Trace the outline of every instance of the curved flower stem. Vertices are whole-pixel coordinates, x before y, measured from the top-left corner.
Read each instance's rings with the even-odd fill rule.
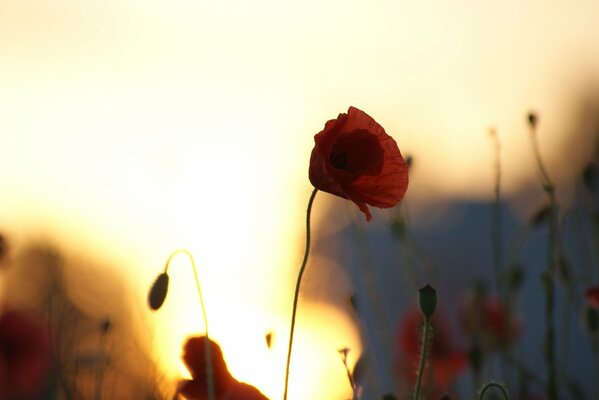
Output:
[[[483,400],[484,396],[484,395],[489,389],[494,388],[501,392],[505,400],[509,400],[510,399],[509,394],[506,388],[502,384],[495,382],[490,382],[486,384],[485,384],[479,393],[478,397],[477,395],[477,400]]]
[[[418,371],[417,380],[414,392],[413,400],[419,400],[421,386],[427,359],[431,331],[432,331],[431,321],[429,316],[425,316],[423,332],[423,338],[422,349],[419,367]]]
[[[194,275],[198,297],[200,304],[205,326],[205,335],[208,340],[205,341],[205,354],[206,376],[206,380],[208,392],[208,400],[216,400],[211,359],[211,349],[209,335],[207,314],[200,285],[197,271],[197,267],[191,252],[184,248],[180,248],[172,252],[166,262],[164,272],[168,274],[168,269],[173,258],[178,254],[182,253],[186,255],[190,260]]]
[[[290,364],[293,340],[299,292],[301,281],[307,262],[310,250],[310,219],[312,207],[318,189],[315,187],[310,197],[307,208],[306,223],[306,245],[303,260],[299,271],[294,294],[293,307],[290,331],[285,377],[284,393],[283,400],[287,399]]]

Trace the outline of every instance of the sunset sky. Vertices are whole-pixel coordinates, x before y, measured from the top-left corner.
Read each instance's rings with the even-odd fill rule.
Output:
[[[73,252],[91,254],[120,270],[132,286],[131,300],[144,302],[146,291],[172,250],[184,246],[195,254],[202,278],[212,333],[222,346],[233,373],[273,398],[280,397],[293,283],[303,249],[304,212],[310,191],[307,170],[314,135],[330,120],[353,105],[369,113],[396,139],[402,152],[414,156],[415,164],[407,199],[417,208],[457,198],[483,200],[492,194],[492,158],[488,130],[495,126],[502,142],[503,182],[506,195],[514,195],[535,176],[524,119],[530,109],[540,114],[539,139],[551,173],[565,183],[592,157],[594,139],[585,133],[581,106],[599,103],[599,3],[594,0],[569,2],[509,0],[491,4],[472,1],[343,1],[59,0],[0,0],[0,227],[23,242],[43,234]],[[360,348],[359,331],[345,311],[321,304],[301,303],[294,366],[311,365],[292,373],[291,400],[314,398],[320,381],[337,382],[322,399],[349,397],[349,391],[336,349],[347,346],[357,350],[349,355],[352,364]],[[183,337],[203,330],[190,270],[181,256],[173,270],[173,285],[166,309],[151,317],[161,344],[157,355],[173,376],[186,373],[179,360]],[[315,205],[316,236],[340,228],[320,221],[332,197],[322,194]],[[264,345],[264,333],[277,332],[273,350]]]

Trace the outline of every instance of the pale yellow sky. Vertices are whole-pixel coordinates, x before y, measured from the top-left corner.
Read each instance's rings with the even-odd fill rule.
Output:
[[[261,347],[265,330],[285,330],[291,303],[290,291],[303,247],[303,214],[309,193],[307,166],[314,136],[327,121],[353,105],[371,114],[417,162],[409,192],[412,204],[447,198],[485,198],[492,194],[489,126],[496,126],[502,140],[505,192],[514,191],[534,175],[523,116],[531,107],[541,114],[541,147],[555,175],[567,180],[591,153],[590,139],[572,133],[579,98],[599,91],[599,5],[596,1],[554,2],[540,1],[483,3],[475,1],[305,1],[297,2],[266,1],[0,0],[0,220],[12,231],[43,229],[63,235],[64,240],[140,266],[129,271],[143,293],[171,250],[185,245],[197,254],[215,330],[230,348],[236,344],[225,312],[256,313],[246,343],[267,358],[277,355],[262,377],[240,357],[228,357],[238,376],[258,382],[269,397],[278,398],[283,379],[268,379],[268,374],[281,374],[284,340],[271,353]],[[313,309],[305,343],[316,348],[359,347],[356,329],[338,309]],[[162,332],[167,363],[177,364],[182,337],[202,325],[170,310],[175,328]],[[339,383],[345,380],[334,351],[332,360],[310,370],[316,375],[340,374]],[[193,286],[171,301],[195,310]],[[331,319],[348,325],[346,332],[328,333]],[[565,155],[560,151],[569,140],[581,152]],[[344,384],[326,399],[348,395]],[[324,212],[327,195],[318,198],[317,213]],[[315,398],[292,390],[293,399]]]

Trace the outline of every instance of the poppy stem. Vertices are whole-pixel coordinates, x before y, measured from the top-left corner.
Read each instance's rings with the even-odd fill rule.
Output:
[[[430,316],[425,316],[424,323],[422,348],[420,362],[418,371],[417,380],[414,392],[413,400],[419,400],[420,393],[422,381],[424,373],[426,363],[426,359],[428,355],[429,342],[432,329]]]
[[[294,294],[293,306],[290,331],[285,377],[284,393],[283,400],[287,399],[290,364],[293,341],[295,324],[300,286],[302,277],[307,264],[310,248],[310,221],[312,206],[318,189],[315,187],[310,197],[307,208],[306,223],[306,245],[303,260],[299,271]]]
[[[207,314],[200,285],[196,265],[193,256],[190,251],[184,248],[180,248],[172,252],[166,262],[164,272],[167,273],[172,260],[177,254],[184,253],[190,260],[194,275],[198,297],[200,304],[205,326],[205,335],[207,340],[205,340],[205,354],[206,376],[206,380],[208,392],[208,400],[216,400],[213,376],[211,349],[209,335]]]
[[[483,400],[485,394],[489,389],[494,388],[501,392],[504,399],[504,400],[508,400],[510,399],[509,394],[507,390],[504,385],[501,384],[496,382],[490,382],[486,384],[485,384],[481,390],[480,391],[477,397],[477,400]]]
[[[542,275],[541,278],[545,291],[545,316],[546,322],[544,351],[547,364],[547,375],[546,390],[550,400],[557,400],[558,396],[557,377],[557,373],[555,355],[555,282],[556,262],[561,253],[559,238],[558,207],[555,192],[555,185],[551,180],[542,160],[540,153],[537,137],[537,120],[536,115],[531,113],[529,116],[529,129],[532,148],[535,159],[539,172],[542,187],[548,198],[549,204],[549,226],[547,260],[547,268]]]

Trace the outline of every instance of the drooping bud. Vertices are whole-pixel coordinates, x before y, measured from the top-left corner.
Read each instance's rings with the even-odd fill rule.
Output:
[[[152,310],[157,310],[161,307],[165,300],[168,292],[169,277],[167,273],[163,271],[157,278],[151,288],[148,298],[149,305]]]
[[[423,287],[419,289],[418,296],[418,303],[420,310],[425,317],[430,318],[434,313],[436,309],[437,303],[437,293],[435,289],[428,284]]]
[[[538,117],[536,113],[532,111],[528,113],[527,118],[529,124],[533,129],[536,128],[536,127],[538,123]]]
[[[265,335],[265,339],[267,347],[270,349],[272,348],[273,334],[272,332],[267,332]]]

